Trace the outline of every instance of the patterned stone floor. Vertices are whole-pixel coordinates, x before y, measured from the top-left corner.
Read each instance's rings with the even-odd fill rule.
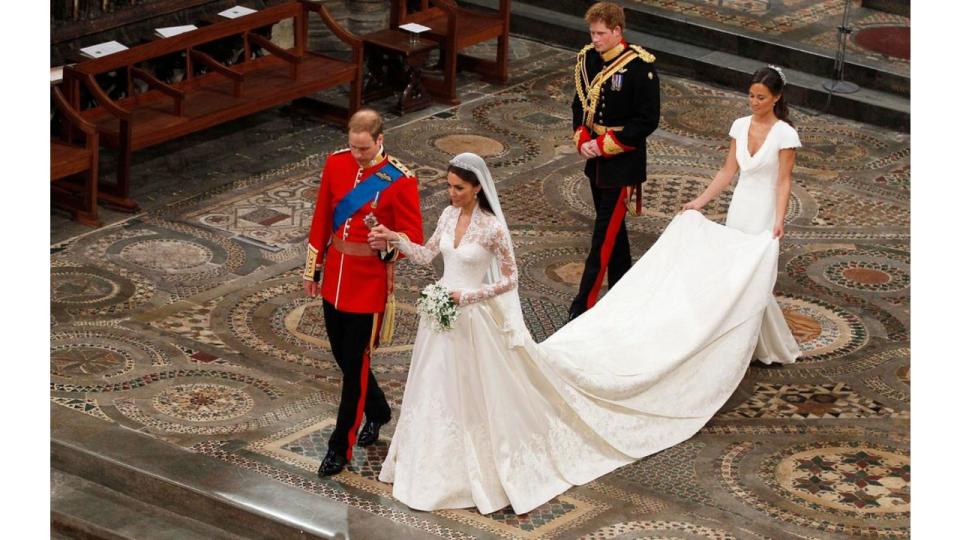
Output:
[[[635,3],[666,12],[682,14],[686,18],[728,28],[736,32],[743,32],[776,42],[799,46],[831,56],[835,55],[837,44],[837,27],[842,24],[845,0],[627,0],[628,3]],[[882,28],[896,33],[910,28],[910,18],[863,7],[861,1],[852,1],[850,9],[851,38],[847,40],[847,58],[869,66],[880,67],[901,75],[910,75],[910,59],[865,48],[860,41],[868,43],[867,34]]]
[[[735,394],[710,423],[692,439],[572,490],[525,516],[505,511],[484,517],[474,511],[412,512],[390,497],[388,486],[375,481],[388,442],[358,452],[348,472],[322,481],[314,475],[334,418],[339,378],[325,335],[318,302],[302,297],[299,275],[320,162],[344,141],[339,130],[297,119],[284,107],[183,143],[161,147],[135,161],[135,177],[152,179],[140,192],[169,194],[138,217],[77,237],[55,242],[51,248],[50,397],[59,406],[147,433],[193,452],[204,454],[388,520],[407,531],[447,538],[902,538],[910,535],[910,144],[906,135],[796,110],[795,119],[804,147],[799,154],[776,293],[805,355],[789,367],[752,366]],[[569,73],[574,53],[515,39],[511,86],[488,86],[468,76],[463,79],[464,104],[453,109],[436,106],[418,115],[388,119],[387,149],[419,174],[427,233],[446,203],[440,174],[450,154],[467,147],[487,156],[517,243],[524,311],[534,336],[542,340],[562,325],[589,243],[590,197],[569,139]],[[730,121],[749,112],[744,96],[683,79],[663,77],[663,122],[649,143],[651,177],[645,188],[646,215],[628,221],[634,258],[650,246],[676,209],[705,186],[724,157]],[[401,264],[398,273],[401,310],[395,343],[376,357],[373,367],[393,407],[400,405],[415,329],[414,301],[418,288],[437,278],[437,271]],[[218,151],[243,153],[255,174],[242,176],[240,166],[212,158]],[[710,218],[723,220],[728,193],[705,209]],[[285,165],[262,170],[283,156],[292,157]],[[65,234],[54,218],[54,239]]]

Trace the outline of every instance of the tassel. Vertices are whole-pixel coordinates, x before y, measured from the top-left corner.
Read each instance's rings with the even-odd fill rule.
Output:
[[[395,324],[396,298],[394,294],[390,294],[387,299],[381,328],[380,339],[381,346],[386,345],[390,345],[394,336]]]

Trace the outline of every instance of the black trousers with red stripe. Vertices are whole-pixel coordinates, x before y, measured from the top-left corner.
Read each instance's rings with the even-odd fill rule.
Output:
[[[588,309],[588,297],[597,280],[603,280],[604,276],[600,274],[602,246],[613,214],[618,204],[622,204],[620,196],[622,187],[600,188],[590,181],[592,196],[596,213],[591,242],[591,248],[586,261],[578,292],[570,307],[569,312],[572,316],[578,316]],[[625,222],[621,222],[612,250],[607,271],[608,286],[612,287],[630,268],[632,264],[628,237]]]
[[[352,451],[364,412],[368,420],[385,423],[391,419],[391,409],[370,368],[369,344],[374,322],[374,314],[361,314],[339,311],[331,303],[323,301],[325,324],[333,355],[343,374],[340,400],[335,428],[329,439],[329,448],[341,456],[352,457]]]

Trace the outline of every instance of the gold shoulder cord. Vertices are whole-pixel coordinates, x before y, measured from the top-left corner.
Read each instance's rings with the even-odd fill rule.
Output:
[[[641,60],[647,63],[652,63],[656,60],[655,56],[638,45],[630,45],[630,48],[636,51]]]
[[[586,69],[585,61],[586,53],[594,46],[590,45],[585,45],[578,54],[575,69],[575,84],[578,98],[584,110],[583,116],[581,122],[586,115],[589,105],[587,97],[583,89],[587,86],[587,79],[588,75]]]

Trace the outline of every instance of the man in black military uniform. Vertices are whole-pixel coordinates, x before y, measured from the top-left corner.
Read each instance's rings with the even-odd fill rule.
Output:
[[[623,219],[631,200],[636,194],[635,213],[640,210],[640,186],[646,179],[646,138],[658,127],[660,112],[659,80],[653,65],[654,56],[637,45],[628,45],[623,38],[625,20],[624,11],[619,5],[608,2],[598,2],[589,8],[585,17],[590,29],[592,43],[579,51],[575,73],[576,94],[572,102],[574,138],[578,151],[586,160],[585,173],[589,179],[596,213],[590,253],[587,258],[578,293],[569,310],[571,320],[593,306],[596,301],[605,273],[609,270],[608,282],[611,287],[628,271],[632,263],[626,229]]]

